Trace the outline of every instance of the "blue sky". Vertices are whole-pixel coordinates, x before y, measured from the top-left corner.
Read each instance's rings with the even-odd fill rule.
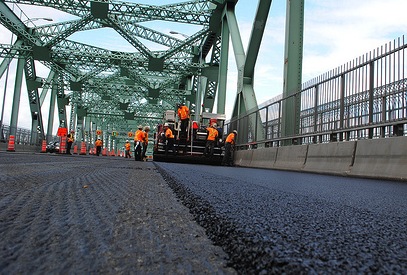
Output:
[[[407,9],[407,0],[340,0],[305,0],[304,45],[303,70],[303,82],[307,81],[358,57],[390,41],[406,34],[407,26],[407,21],[404,14]],[[254,86],[258,103],[268,100],[282,93],[283,73],[283,63],[285,32],[285,20],[286,0],[274,0],[270,11],[265,33],[259,52],[255,73]],[[257,8],[257,1],[249,0],[239,0],[236,7],[236,14],[244,47],[247,48],[254,16]],[[79,41],[91,38],[94,44],[111,49],[122,50],[129,49],[127,43],[117,34],[112,31],[95,32],[75,34],[72,38]],[[236,93],[237,74],[233,51],[230,51],[226,111],[229,116],[233,106]],[[46,8],[28,7],[21,6],[29,17],[51,17],[57,22],[72,19],[69,15]],[[162,32],[168,33],[173,30],[188,34],[192,34],[197,28],[177,25],[165,22],[162,26]],[[12,89],[14,78],[12,72],[9,78],[4,123],[9,124]],[[23,90],[20,110],[19,126],[29,128],[31,123],[20,111],[28,107],[28,103],[25,97],[27,91]],[[142,4],[159,5],[180,2],[167,0],[131,1]],[[10,34],[4,27],[0,26],[0,43],[10,44]],[[36,72],[42,77],[47,77],[48,71],[45,67],[39,66]],[[0,80],[1,96],[3,93],[5,76]],[[45,118],[48,110],[44,105],[43,112]],[[39,24],[48,23],[40,20],[33,23]]]

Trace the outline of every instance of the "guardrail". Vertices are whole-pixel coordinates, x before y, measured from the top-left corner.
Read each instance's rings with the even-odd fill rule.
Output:
[[[380,138],[405,135],[407,120],[407,75],[405,74],[407,65],[405,52],[407,47],[403,36],[356,59],[307,82],[302,85],[302,90],[288,97],[283,98],[279,96],[267,104],[260,105],[256,110],[252,110],[227,122],[225,132],[235,129],[239,132],[237,139],[238,149],[281,146],[287,144],[306,144],[325,143],[335,141],[345,141]],[[282,130],[284,126],[284,111],[295,112],[295,135],[284,135]],[[285,108],[293,102],[297,105],[293,108]]]

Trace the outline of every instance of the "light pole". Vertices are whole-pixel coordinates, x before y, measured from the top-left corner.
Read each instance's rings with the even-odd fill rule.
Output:
[[[183,36],[184,38],[188,38],[191,37],[185,34],[174,31],[170,31],[171,34],[175,34]]]
[[[6,75],[5,79],[4,90],[2,105],[2,110],[1,115],[0,122],[1,140],[3,137],[3,127],[4,123],[3,122],[4,116],[4,112],[6,96],[7,86],[8,83],[9,67],[12,60],[11,58],[10,58],[7,65]],[[42,20],[49,21],[53,21],[53,19],[52,18],[48,18],[43,17],[39,18],[34,18],[23,21],[24,24],[32,23],[33,21]],[[14,33],[12,31],[11,36],[10,46],[14,45],[13,44]]]
[[[23,23],[28,25],[28,23],[32,23],[33,21],[42,20],[49,21],[53,21],[53,19],[52,18],[40,17],[38,18],[33,18],[23,21]]]

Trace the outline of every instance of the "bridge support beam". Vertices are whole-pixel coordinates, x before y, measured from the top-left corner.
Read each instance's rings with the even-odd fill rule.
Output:
[[[22,83],[23,73],[24,69],[25,59],[21,58],[22,59],[18,59],[16,73],[14,91],[12,108],[10,122],[10,135],[16,135],[18,121],[18,117],[20,104],[21,93]]]
[[[297,92],[301,91],[302,79],[302,67],[303,45],[304,6],[304,0],[287,0],[286,31],[285,49],[284,68],[284,73],[283,96],[285,98],[292,96],[283,102],[282,108],[282,136],[292,136],[299,133],[301,99],[300,96],[294,96]],[[286,146],[293,142],[288,140]]]

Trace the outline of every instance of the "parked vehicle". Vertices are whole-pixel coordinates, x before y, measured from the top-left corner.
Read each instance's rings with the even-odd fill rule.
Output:
[[[46,152],[53,153],[59,153],[60,148],[60,144],[59,141],[52,141],[54,142],[50,142],[46,147]]]

